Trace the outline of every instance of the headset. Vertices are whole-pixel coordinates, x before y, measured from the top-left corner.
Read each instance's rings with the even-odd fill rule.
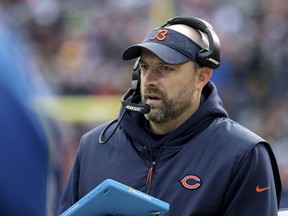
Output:
[[[212,27],[208,22],[198,18],[194,17],[183,17],[179,16],[168,20],[161,28],[167,26],[178,24],[183,24],[200,31],[206,34],[208,38],[209,44],[209,49],[201,49],[197,54],[197,59],[198,63],[202,66],[206,66],[213,69],[217,69],[220,65],[220,44],[219,39],[214,31]],[[123,96],[121,100],[122,105],[124,110],[119,119],[115,119],[107,125],[101,133],[99,137],[99,143],[103,144],[107,142],[112,136],[115,132],[127,111],[133,111],[141,113],[146,114],[150,112],[150,105],[142,103],[138,104],[132,102],[135,96],[140,94],[140,76],[141,72],[138,58],[135,63],[133,68],[132,79],[132,85]],[[113,131],[109,134],[107,138],[103,140],[104,135],[108,128],[117,121],[118,122]]]
[[[124,95],[122,98],[121,102],[125,110],[129,110],[139,112],[143,114],[146,114],[150,112],[150,106],[147,104],[141,103],[139,104],[130,102],[128,99],[132,94],[132,100],[135,95],[140,95],[140,75],[141,71],[139,63],[139,59],[141,58],[138,58],[135,63],[133,68],[132,77],[132,85]]]
[[[147,104],[141,103],[139,104],[131,102],[134,98],[136,95],[140,95],[140,77],[141,69],[140,71],[139,59],[141,58],[138,58],[134,65],[133,69],[132,78],[132,85],[123,96],[121,100],[122,105],[124,109],[124,110],[119,118],[119,120],[117,119],[111,121],[102,131],[100,135],[98,140],[100,144],[105,144],[113,135],[116,131],[122,120],[127,111],[128,110],[143,113],[141,114],[146,114],[150,112],[150,106]],[[108,128],[116,122],[117,122],[117,124],[110,134],[104,140],[103,138]]]

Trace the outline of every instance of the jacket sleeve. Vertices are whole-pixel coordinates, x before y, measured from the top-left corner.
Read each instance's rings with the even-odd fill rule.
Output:
[[[76,202],[79,200],[78,190],[79,184],[80,164],[79,156],[80,152],[79,150],[78,150],[69,178],[63,195],[61,203],[60,203],[58,211],[58,215],[60,215],[62,213]]]
[[[231,215],[235,216],[240,215],[247,215],[276,216],[278,209],[277,204],[276,191],[272,168],[269,155],[266,148],[262,143],[258,143],[251,151],[242,158],[239,164],[234,170],[237,170],[231,180],[231,182],[226,191],[224,202],[222,207],[222,211],[220,215],[230,216]]]

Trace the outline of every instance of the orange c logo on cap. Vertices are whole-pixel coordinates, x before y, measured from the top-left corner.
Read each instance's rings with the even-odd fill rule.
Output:
[[[195,189],[199,188],[201,185],[201,179],[198,177],[194,175],[189,175],[185,177],[181,180],[182,185],[185,187],[185,188],[194,190]],[[188,181],[189,179],[189,183]]]
[[[167,36],[168,30],[162,29],[163,30],[158,30],[158,31],[154,37],[150,38],[151,40],[155,40],[156,39],[160,41],[161,41],[165,40]]]

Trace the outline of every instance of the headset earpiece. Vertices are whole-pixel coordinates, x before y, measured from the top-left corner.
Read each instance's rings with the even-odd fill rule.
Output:
[[[212,27],[208,22],[198,18],[192,17],[176,17],[166,21],[168,22],[160,27],[164,27],[168,25],[183,24],[189,26],[202,32],[206,34],[208,38],[209,44],[209,49],[202,49],[198,52],[197,57],[197,59],[201,65],[209,67],[215,69],[219,67],[220,65],[220,42],[218,37],[214,31]]]
[[[138,93],[140,93],[140,75],[141,71],[139,63],[139,59],[141,58],[138,58],[135,63],[133,67],[132,78],[132,85],[131,89],[134,91],[136,91],[136,95]]]

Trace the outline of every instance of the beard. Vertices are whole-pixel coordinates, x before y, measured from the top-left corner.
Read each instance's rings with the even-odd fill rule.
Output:
[[[194,89],[193,81],[190,81],[178,91],[176,95],[171,98],[168,97],[167,93],[162,91],[155,87],[148,87],[144,90],[142,90],[142,102],[143,100],[144,104],[148,97],[147,96],[148,93],[157,95],[157,96],[161,98],[161,103],[160,107],[153,107],[155,106],[148,104],[151,106],[151,112],[147,114],[145,114],[145,118],[150,121],[157,123],[165,123],[171,120],[177,119],[183,113],[191,108],[194,101],[195,87]],[[153,109],[156,111],[152,111]]]

